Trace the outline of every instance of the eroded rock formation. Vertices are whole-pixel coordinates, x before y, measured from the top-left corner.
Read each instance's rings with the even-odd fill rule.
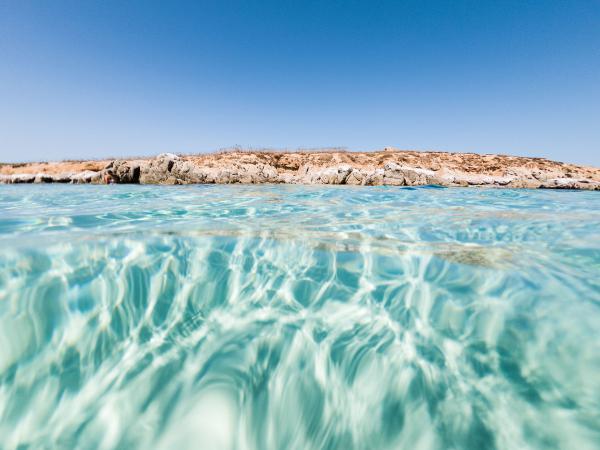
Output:
[[[251,184],[272,183],[418,186],[423,185],[462,186],[490,186],[520,188],[600,189],[600,169],[552,161],[541,158],[455,153],[402,151],[388,148],[378,152],[258,152],[242,151],[186,156],[164,153],[154,158],[77,162],[6,164],[0,166],[0,183],[139,183],[143,184],[240,183]]]

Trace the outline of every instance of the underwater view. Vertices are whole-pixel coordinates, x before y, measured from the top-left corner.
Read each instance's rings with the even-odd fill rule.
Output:
[[[340,449],[600,449],[600,196],[598,192],[469,188],[246,185],[140,186],[9,185],[0,187],[0,449]]]

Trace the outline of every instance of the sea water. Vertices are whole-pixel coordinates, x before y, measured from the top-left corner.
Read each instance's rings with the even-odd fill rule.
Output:
[[[85,449],[577,449],[600,449],[600,192],[453,188],[262,186],[28,186],[0,186],[0,449],[80,448]]]

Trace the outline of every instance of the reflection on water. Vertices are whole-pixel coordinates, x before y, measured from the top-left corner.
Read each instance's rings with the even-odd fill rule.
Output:
[[[4,186],[0,194],[0,448],[64,448],[341,449],[505,449],[598,448],[600,440],[600,197],[596,192],[271,186],[196,186],[174,187],[110,186]]]

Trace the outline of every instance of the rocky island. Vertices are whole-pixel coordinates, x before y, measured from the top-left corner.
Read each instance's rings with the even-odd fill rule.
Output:
[[[487,154],[405,151],[387,147],[383,151],[367,152],[323,151],[306,151],[292,152],[236,150],[211,154],[179,155],[164,153],[152,158],[0,164],[0,183],[87,183],[172,184],[215,183],[220,184],[243,183],[248,184],[271,183],[417,186],[422,185],[463,186],[483,186],[517,188],[546,188],[600,190],[600,169],[537,158]]]

